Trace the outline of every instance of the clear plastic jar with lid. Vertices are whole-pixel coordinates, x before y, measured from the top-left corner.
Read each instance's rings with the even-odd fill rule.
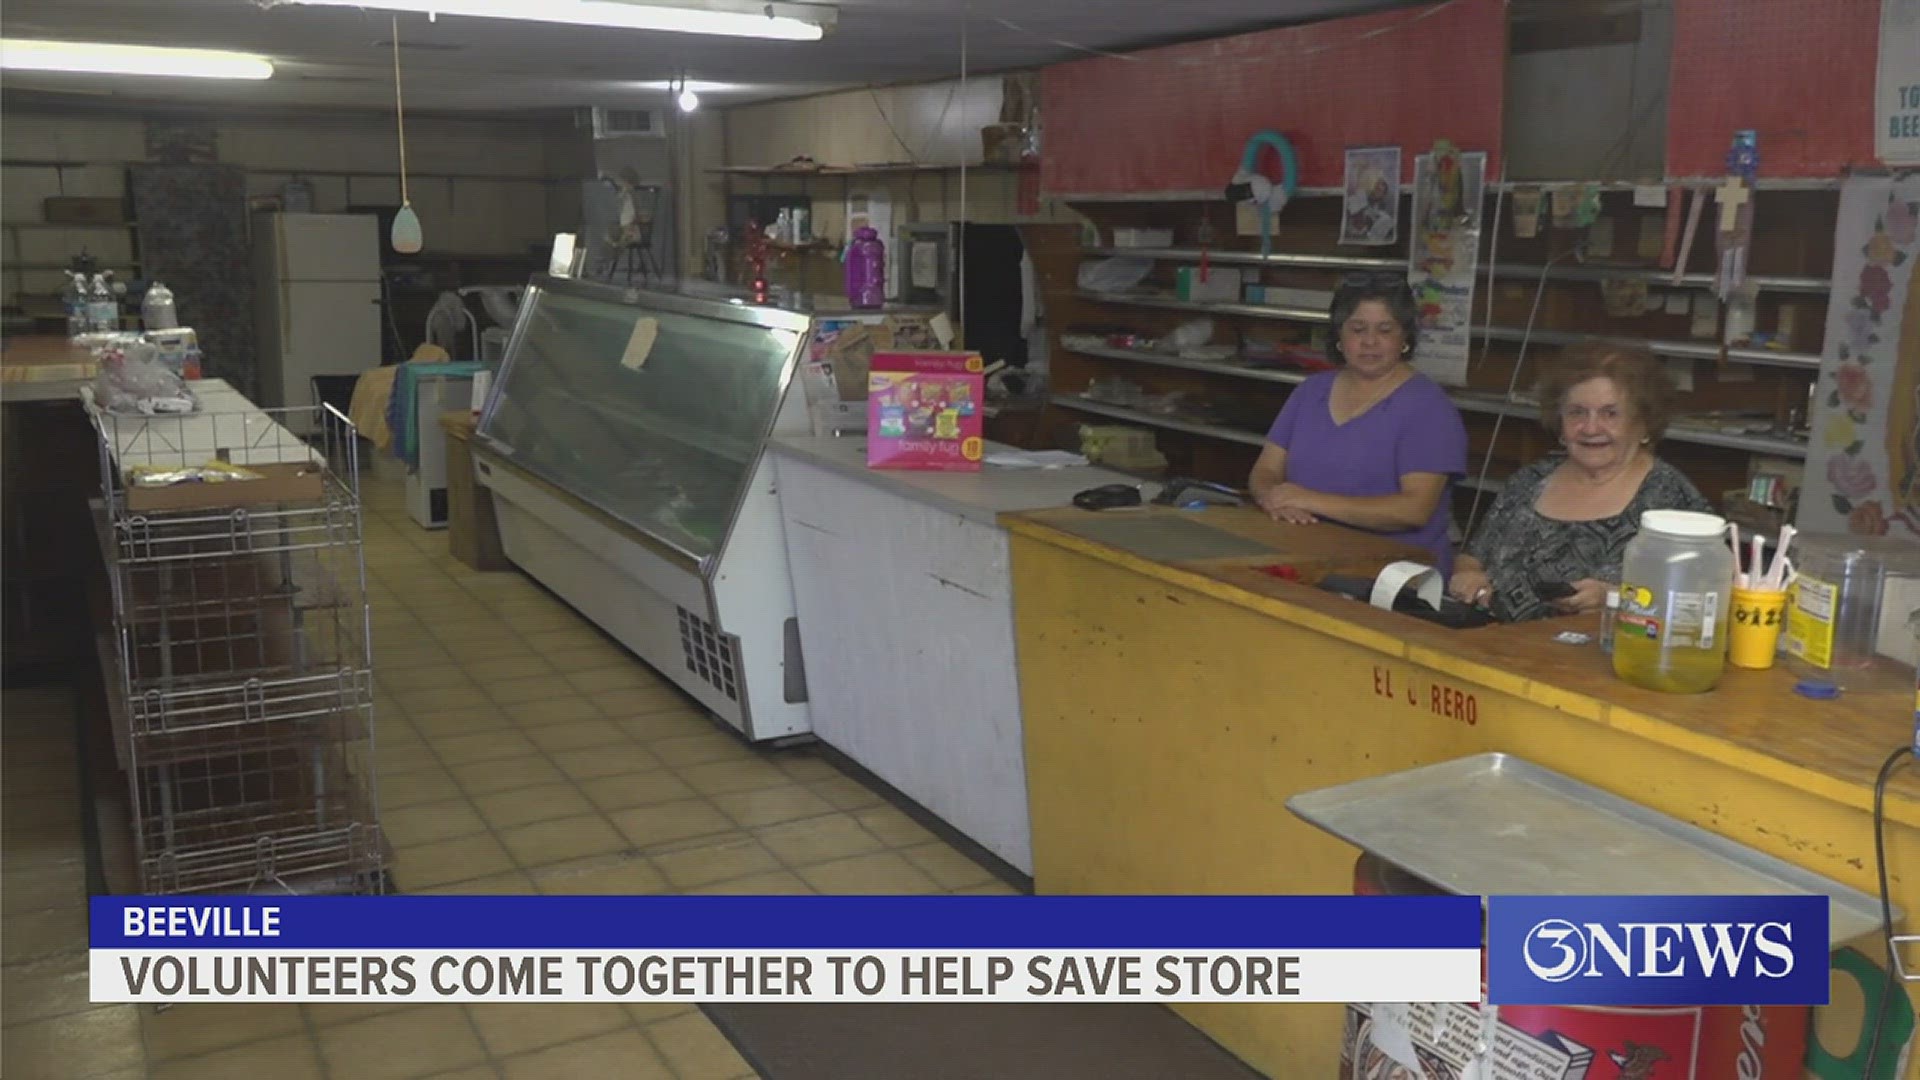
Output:
[[[1613,667],[1620,679],[1641,687],[1672,693],[1701,693],[1712,689],[1723,674],[1735,560],[1725,541],[1725,521],[1716,515],[1674,510],[1655,510],[1642,513],[1639,532],[1625,550],[1619,612],[1614,630]]]
[[[1912,579],[1920,575],[1920,554],[1904,542],[1881,538],[1826,534],[1800,534],[1793,539],[1791,555],[1798,577],[1793,587],[1782,647],[1789,668],[1805,682],[1845,689],[1891,689],[1903,684],[1906,673],[1895,664],[1877,659],[1881,653],[1903,645],[1900,625],[1881,626],[1888,615],[1901,620],[1905,612],[1882,610],[1890,592],[1896,601],[1913,593]]]

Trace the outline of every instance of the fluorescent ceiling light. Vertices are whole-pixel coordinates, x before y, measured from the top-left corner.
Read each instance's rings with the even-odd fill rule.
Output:
[[[212,50],[15,39],[0,39],[0,67],[8,70],[97,74],[256,80],[272,78],[274,66],[264,58],[249,54]]]
[[[682,6],[621,0],[283,0],[290,3],[364,8],[425,14],[543,22],[595,27],[807,41],[821,39],[833,18],[832,7],[779,3],[732,7],[707,4]]]
[[[745,89],[747,84],[693,80],[682,82],[678,80],[655,80],[624,84],[623,85],[636,89],[667,91],[676,91],[684,87],[698,94],[719,93],[739,89]]]

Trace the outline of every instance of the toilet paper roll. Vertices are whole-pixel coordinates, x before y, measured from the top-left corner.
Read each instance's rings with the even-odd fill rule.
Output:
[[[1418,596],[1436,610],[1441,606],[1444,593],[1444,584],[1435,568],[1408,561],[1400,561],[1389,565],[1381,571],[1374,584],[1370,601],[1372,605],[1387,610],[1392,610],[1396,598],[1409,583],[1414,584]]]

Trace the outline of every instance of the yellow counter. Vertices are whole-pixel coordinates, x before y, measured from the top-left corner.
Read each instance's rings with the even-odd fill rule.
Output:
[[[1830,703],[1796,697],[1788,671],[1729,671],[1715,692],[1679,697],[1640,690],[1617,680],[1600,648],[1552,642],[1561,629],[1597,630],[1597,618],[1452,631],[1258,572],[1259,564],[1292,563],[1311,581],[1330,568],[1368,572],[1407,552],[1377,538],[1329,526],[1277,526],[1251,510],[1207,510],[1202,520],[1269,548],[1268,555],[1166,562],[1080,533],[1097,514],[1068,509],[1008,516],[1037,891],[1047,894],[1192,893],[1340,894],[1351,891],[1356,850],[1293,816],[1284,804],[1293,794],[1489,751],[1508,752],[1877,896],[1871,815],[1875,774],[1889,751],[1912,740],[1912,692],[1850,693]],[[1342,1020],[1339,1006],[1189,1005],[1181,1014],[1270,1077],[1334,1077]],[[1888,866],[1895,904],[1920,911],[1920,765],[1898,775],[1886,798]],[[1860,1035],[1861,990],[1847,979],[1816,1018],[1815,1040],[1834,1055],[1848,1057]],[[1853,946],[1880,963],[1883,946],[1869,938]]]

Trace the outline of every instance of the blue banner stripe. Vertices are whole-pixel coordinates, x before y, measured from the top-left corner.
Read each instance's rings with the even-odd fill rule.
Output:
[[[1481,901],[1476,897],[1161,897],[725,897],[325,896],[160,898],[115,896],[91,899],[92,949],[270,948],[287,949],[982,949],[1199,949],[1474,948],[1482,944]],[[128,936],[124,915],[129,908],[167,922],[170,912],[217,914],[216,932],[196,934],[183,913],[173,925],[188,931],[184,936]],[[278,910],[278,936],[223,936],[217,928],[259,929],[269,908]]]

